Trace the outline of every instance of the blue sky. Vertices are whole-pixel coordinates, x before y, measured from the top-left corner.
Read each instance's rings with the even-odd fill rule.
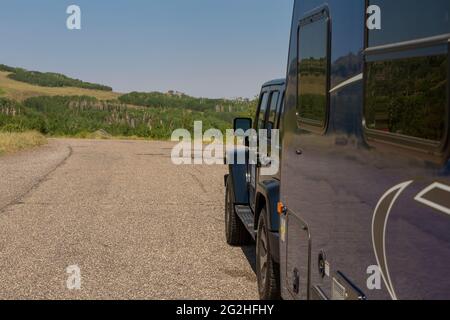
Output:
[[[110,85],[118,92],[139,91],[157,91],[178,90],[194,96],[215,97],[252,97],[259,93],[259,86],[268,79],[285,77],[293,0],[71,0],[2,0],[0,15],[0,63],[35,70],[60,72],[83,80]],[[66,27],[66,8],[72,4],[80,5],[82,12],[82,31],[69,31]]]

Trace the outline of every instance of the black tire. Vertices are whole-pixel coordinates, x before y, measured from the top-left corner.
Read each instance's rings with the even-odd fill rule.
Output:
[[[234,198],[234,193],[232,187],[231,180],[230,176],[227,181],[225,203],[225,224],[226,240],[229,245],[234,246],[241,246],[249,244],[250,240],[250,235],[240,219],[237,215],[234,208],[235,201]]]
[[[258,229],[256,247],[256,264],[259,294],[261,300],[279,300],[281,296],[280,283],[280,269],[279,264],[275,263],[272,257],[272,254],[267,227],[266,216],[266,211],[264,208],[261,213],[258,225]]]

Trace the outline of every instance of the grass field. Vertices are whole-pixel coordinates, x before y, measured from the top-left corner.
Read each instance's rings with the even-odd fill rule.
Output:
[[[7,77],[9,73],[0,71],[0,96],[19,101],[23,101],[29,98],[39,96],[81,96],[85,95],[94,97],[100,100],[112,100],[117,99],[120,95],[119,93],[97,90],[67,87],[41,87],[13,80]]]
[[[0,155],[7,153],[11,153],[19,151],[24,149],[29,148],[35,147],[43,145],[47,143],[47,139],[41,134],[37,132],[33,131],[28,131],[30,132],[14,133],[4,132],[0,132]]]

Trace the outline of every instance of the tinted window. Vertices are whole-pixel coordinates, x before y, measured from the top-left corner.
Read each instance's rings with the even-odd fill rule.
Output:
[[[284,106],[285,94],[283,93],[281,102],[280,107],[280,111],[278,115],[277,124],[277,128],[280,129],[282,128],[282,116],[284,112]]]
[[[325,126],[327,99],[327,74],[328,58],[327,54],[328,48],[328,23],[326,19],[322,17],[320,20],[302,25],[299,30],[298,84],[298,101],[297,110],[300,124],[309,125],[321,128]]]
[[[278,103],[279,96],[279,92],[277,91],[276,91],[272,93],[270,108],[267,126],[268,131],[269,130],[271,130],[275,128],[275,124],[276,120]]]
[[[268,100],[269,96],[267,92],[264,92],[261,98],[260,106],[259,111],[257,125],[257,130],[265,127],[265,121],[266,113],[268,105]]]
[[[375,30],[369,31],[369,46],[376,46],[393,43],[428,37],[446,33],[450,33],[450,0],[417,0],[413,1],[409,0],[370,0],[369,5],[378,5],[381,10],[381,30]]]
[[[367,128],[385,133],[389,133],[435,141],[441,141],[445,133],[446,121],[448,62],[447,54],[429,56],[405,58],[401,59],[366,62],[366,105],[365,112]]]

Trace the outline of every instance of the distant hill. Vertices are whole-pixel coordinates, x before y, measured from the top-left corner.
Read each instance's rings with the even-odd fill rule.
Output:
[[[0,63],[0,71],[9,72],[8,78],[18,81],[40,86],[47,87],[73,87],[87,89],[106,91],[114,91],[111,87],[103,85],[81,81],[81,80],[70,78],[62,74],[46,72],[46,73],[35,71],[29,71],[22,68],[17,68],[4,65]]]
[[[216,128],[223,131],[232,127],[233,119],[239,116],[252,116],[256,109],[257,100],[235,99],[212,99],[191,97],[183,93],[172,91],[165,93],[154,92],[144,93],[135,92],[123,95],[111,91],[105,86],[89,84],[80,80],[71,79],[63,75],[49,73],[33,72],[1,65],[0,70],[0,132],[19,132],[34,130],[50,136],[91,137],[102,131],[102,136],[116,136],[161,139],[169,139],[174,129],[183,128],[193,131],[194,121],[203,121],[204,129]],[[23,76],[25,81],[16,80]],[[96,87],[105,89],[92,89]]]
[[[359,73],[362,68],[363,58],[362,54],[356,55],[352,53],[348,53],[350,54],[341,57],[334,62],[331,71],[336,82],[338,83],[346,79],[355,74]]]
[[[0,71],[0,95],[7,98],[18,101],[23,101],[31,97],[44,96],[91,96],[101,100],[112,100],[117,99],[121,94],[109,91],[88,89],[75,87],[46,87],[19,81],[11,79],[9,71]]]

